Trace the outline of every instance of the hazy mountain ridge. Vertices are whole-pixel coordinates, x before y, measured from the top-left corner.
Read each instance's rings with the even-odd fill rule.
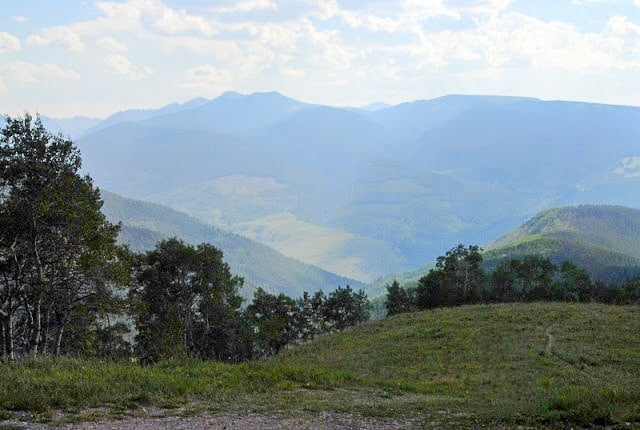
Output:
[[[346,233],[362,238],[361,244],[350,243],[342,249],[326,248],[326,254],[312,261],[284,241],[277,246],[288,255],[316,264],[340,266],[342,257],[353,252],[362,262],[357,271],[371,274],[370,278],[415,267],[433,259],[453,243],[487,243],[545,208],[586,203],[632,205],[640,187],[640,108],[569,102],[548,102],[530,98],[456,95],[406,103],[371,111],[306,104],[276,93],[227,94],[175,112],[157,111],[142,121],[116,124],[79,139],[87,171],[100,185],[115,192],[168,205],[235,232],[246,232],[246,225],[260,226],[254,238],[288,237],[301,230],[300,243],[319,229],[336,232],[333,243]],[[285,212],[295,219],[286,235],[286,224],[270,225],[266,220]],[[367,243],[383,243],[374,257]],[[257,186],[253,194],[244,192],[251,183]],[[380,267],[380,258],[392,267]],[[299,225],[311,226],[306,233]]]
[[[191,244],[210,243],[222,250],[226,261],[234,273],[244,277],[246,288],[250,290],[260,287],[276,292],[281,292],[295,297],[305,291],[311,292],[320,289],[330,291],[339,286],[351,285],[354,289],[364,286],[360,282],[340,276],[285,256],[266,246],[235,234],[226,232],[215,227],[206,225],[187,215],[161,205],[125,198],[109,192],[101,191],[104,202],[102,210],[111,222],[123,222],[124,226],[120,238],[121,242],[130,245],[134,250],[143,251],[152,248],[158,240],[174,236],[178,237]]]

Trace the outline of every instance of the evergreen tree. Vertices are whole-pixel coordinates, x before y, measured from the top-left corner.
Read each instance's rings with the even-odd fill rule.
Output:
[[[387,310],[387,316],[394,315],[400,313],[409,312],[414,309],[413,302],[415,300],[410,293],[405,288],[401,287],[398,281],[394,279],[391,285],[386,284],[387,293],[385,305]]]

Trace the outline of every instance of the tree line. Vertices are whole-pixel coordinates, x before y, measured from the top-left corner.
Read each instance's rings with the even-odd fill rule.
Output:
[[[80,175],[81,161],[80,152],[68,138],[47,132],[39,119],[26,114],[22,119],[7,118],[5,127],[0,131],[0,349],[4,362],[22,356],[58,356],[63,354],[109,357],[136,357],[145,362],[182,357],[235,361],[271,355],[287,346],[333,330],[340,330],[368,319],[370,304],[364,292],[342,286],[327,295],[321,291],[295,299],[258,288],[251,303],[245,304],[239,293],[244,280],[232,274],[220,250],[209,244],[188,245],[176,238],[165,240],[147,253],[135,253],[116,243],[120,227],[109,222],[101,212],[102,200],[90,177]]]
[[[571,262],[565,262],[559,265],[554,264],[547,258],[537,255],[528,255],[520,259],[511,259],[500,262],[492,273],[485,272],[481,266],[483,259],[480,247],[476,245],[466,246],[460,244],[437,258],[435,267],[425,276],[419,279],[417,286],[404,288],[395,280],[387,287],[386,305],[387,315],[447,306],[483,303],[546,301],[597,302],[612,304],[640,304],[640,277],[628,279],[619,285],[613,285],[598,281],[593,281],[587,271]]]

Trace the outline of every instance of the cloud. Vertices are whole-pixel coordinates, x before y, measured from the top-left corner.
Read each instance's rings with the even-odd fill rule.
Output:
[[[537,18],[513,11],[510,0],[298,0],[224,0],[198,3],[199,7],[186,6],[197,2],[171,2],[175,7],[158,0],[108,0],[95,3],[97,18],[39,30],[26,39],[29,46],[61,46],[70,52],[61,53],[66,64],[82,64],[83,71],[108,66],[114,73],[132,80],[143,79],[161,70],[168,93],[162,101],[178,98],[180,88],[211,93],[215,90],[259,91],[276,89],[300,98],[313,97],[317,103],[369,103],[369,97],[397,101],[452,92],[508,91],[546,97],[560,87],[565,98],[575,94],[633,93],[616,89],[634,84],[632,75],[640,70],[640,28],[634,16],[617,16],[624,8],[613,9],[600,29],[585,31],[583,25]],[[0,53],[20,49],[20,40],[0,32]],[[82,73],[88,88],[99,88],[103,83],[91,80],[100,73]],[[128,94],[117,93],[120,98],[112,105],[125,106]],[[625,103],[638,104],[631,95]],[[148,97],[160,101],[159,92]],[[85,45],[93,47],[97,52],[87,50]],[[576,89],[573,94],[563,87]],[[528,76],[528,85],[521,76]]]
[[[247,1],[236,2],[235,4],[228,6],[221,6],[213,8],[212,11],[216,13],[244,13],[256,11],[272,10],[276,10],[278,8],[275,1],[269,0],[245,0]]]
[[[2,96],[6,94],[7,92],[7,88],[1,76],[0,77],[0,96]]]
[[[627,157],[623,158],[620,162],[621,166],[613,170],[613,173],[623,176],[625,178],[635,178],[640,177],[640,156],[635,156],[631,157]]]
[[[127,58],[119,54],[115,54],[106,58],[105,62],[114,72],[131,80],[140,80],[149,76],[153,73],[153,69],[146,67],[139,67],[130,62]]]
[[[99,47],[112,52],[124,52],[128,50],[126,45],[118,41],[112,37],[103,37],[105,38],[98,39],[96,43]]]
[[[68,80],[79,80],[80,76],[78,72],[72,69],[64,69],[58,65],[49,63],[45,64],[37,64],[21,61],[15,61],[4,65],[0,65],[0,70],[7,79],[17,82],[27,84],[45,82],[55,79]]]
[[[26,20],[28,19],[24,16],[12,16],[11,19],[16,22],[21,23],[28,21]]]
[[[21,45],[19,39],[12,35],[8,33],[4,32],[0,32],[0,54],[11,52],[19,51],[21,49]]]
[[[27,45],[38,47],[60,46],[70,51],[77,52],[84,50],[85,46],[78,34],[69,27],[65,26],[59,26],[42,29],[38,34],[32,35],[27,38]]]
[[[182,85],[185,88],[207,91],[224,88],[231,81],[233,77],[232,73],[227,70],[219,68],[209,64],[204,64],[187,70],[186,74],[187,82]]]
[[[162,33],[172,35],[188,33],[210,36],[216,32],[213,27],[204,17],[190,14],[183,10],[173,9],[156,0],[130,0],[123,3],[109,2],[100,2],[95,5],[104,13],[105,17],[86,24],[85,29],[90,30],[112,31],[118,29],[139,30],[148,25],[156,31]]]

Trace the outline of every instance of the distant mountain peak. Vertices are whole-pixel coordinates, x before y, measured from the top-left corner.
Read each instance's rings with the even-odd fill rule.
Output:
[[[245,97],[245,95],[234,91],[225,91],[213,100],[224,100],[237,99]]]

